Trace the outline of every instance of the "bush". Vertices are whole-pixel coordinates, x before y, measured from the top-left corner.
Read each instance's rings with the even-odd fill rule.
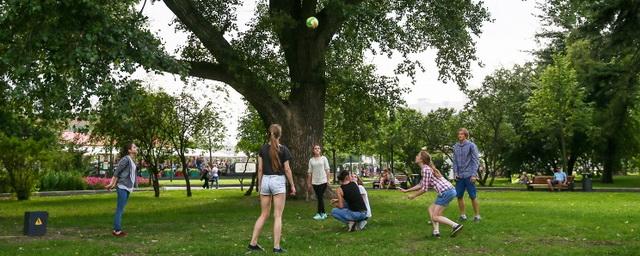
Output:
[[[82,190],[86,189],[86,184],[79,172],[49,172],[41,177],[39,185],[40,191],[55,191],[78,190]]]
[[[38,183],[40,174],[42,172],[41,167],[51,149],[50,149],[55,140],[51,138],[42,138],[35,140],[31,138],[27,139],[13,136],[9,137],[0,132],[0,157],[0,161],[7,173],[10,186],[16,194],[18,200],[27,200]]]
[[[139,187],[147,187],[151,186],[150,181],[150,179],[142,177],[137,177],[137,179],[136,181]]]
[[[106,185],[108,185],[110,182],[111,178],[90,177],[89,177],[85,177],[84,181],[85,181],[86,184],[88,189],[96,190],[99,189],[104,189]]]
[[[0,169],[0,193],[8,193],[12,192],[11,188],[9,184],[9,178],[8,178],[6,170],[2,169]]]
[[[88,177],[87,177],[84,180],[86,184],[88,189],[93,189],[95,190],[100,189],[104,189],[106,185],[110,184],[111,178]],[[137,177],[136,181],[139,187],[146,187],[150,186],[149,181],[149,179],[141,177]]]

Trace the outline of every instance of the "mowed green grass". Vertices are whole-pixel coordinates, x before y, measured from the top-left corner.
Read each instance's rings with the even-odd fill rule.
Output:
[[[457,238],[449,238],[449,228],[442,227],[444,237],[438,240],[431,238],[431,226],[427,224],[426,206],[435,199],[433,191],[413,201],[406,200],[400,191],[369,191],[374,215],[365,231],[346,233],[343,225],[332,219],[317,222],[311,219],[315,211],[315,202],[288,200],[284,215],[284,230],[282,246],[289,250],[289,255],[637,255],[640,250],[640,193],[522,192],[480,192],[483,219],[481,223],[465,223],[466,227]],[[123,227],[131,234],[125,238],[115,238],[110,235],[116,194],[90,195],[62,197],[37,197],[25,202],[0,200],[0,255],[245,255],[253,225],[260,211],[257,196],[245,197],[240,190],[218,190],[213,191],[194,191],[193,197],[187,199],[184,191],[162,192],[161,198],[154,198],[151,192],[137,192],[132,194],[124,216]],[[44,210],[49,212],[48,234],[40,238],[22,237],[23,212]],[[259,242],[270,251],[272,244],[272,221],[268,221]],[[444,213],[454,219],[459,213],[455,204]]]

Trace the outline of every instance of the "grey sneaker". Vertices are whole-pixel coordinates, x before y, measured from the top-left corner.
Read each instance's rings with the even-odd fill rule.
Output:
[[[365,229],[365,228],[367,224],[367,220],[363,220],[357,223],[357,230],[361,230]]]
[[[481,217],[479,216],[475,216],[473,220],[475,223],[479,223],[481,221]]]
[[[459,218],[459,222],[460,221],[462,222],[467,221],[467,217],[465,216],[460,216]]]

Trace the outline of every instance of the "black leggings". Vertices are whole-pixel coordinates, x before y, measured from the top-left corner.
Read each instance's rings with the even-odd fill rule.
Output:
[[[209,185],[208,180],[206,175],[201,176],[201,180],[200,178],[201,181],[204,180],[204,184],[202,186],[203,189],[209,189]]]
[[[317,200],[318,206],[318,213],[325,213],[324,202],[324,198],[323,198],[325,191],[327,187],[327,183],[323,183],[325,184],[315,185],[313,185],[313,188],[315,192]]]

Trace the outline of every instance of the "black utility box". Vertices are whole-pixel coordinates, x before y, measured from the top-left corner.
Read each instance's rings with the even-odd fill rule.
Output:
[[[46,228],[48,220],[48,212],[42,211],[34,211],[32,212],[25,212],[24,219],[24,235],[31,236],[42,236],[46,234]]]

